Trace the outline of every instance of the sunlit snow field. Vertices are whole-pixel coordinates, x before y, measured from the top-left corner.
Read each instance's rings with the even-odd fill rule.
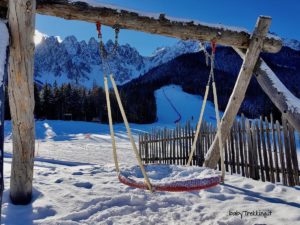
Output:
[[[108,125],[86,122],[64,121],[36,121],[36,157],[33,184],[34,188],[32,204],[25,206],[16,206],[11,204],[9,200],[9,179],[10,175],[12,143],[11,136],[11,121],[5,121],[5,156],[4,160],[5,180],[5,189],[2,210],[2,223],[18,225],[35,224],[142,224],[230,224],[234,225],[245,224],[300,224],[300,187],[286,187],[266,182],[260,182],[234,175],[226,175],[225,184],[206,190],[181,193],[170,193],[164,192],[152,194],[144,190],[134,189],[119,183],[114,166]],[[199,113],[201,104],[201,97],[190,95],[183,92],[177,86],[169,86],[164,90],[170,97],[174,104],[183,115],[183,122],[193,115],[188,113],[196,110],[195,117]],[[158,109],[158,122],[150,125],[140,125],[132,124],[133,133],[136,140],[140,132],[150,131],[154,127],[174,127],[172,121],[176,120],[177,115],[162,96],[160,89],[156,94]],[[137,164],[123,125],[117,124],[115,128],[119,159],[121,168],[132,166]],[[213,109],[209,102],[206,119],[214,123]],[[184,111],[179,102],[185,101]],[[252,212],[257,215],[250,215]]]

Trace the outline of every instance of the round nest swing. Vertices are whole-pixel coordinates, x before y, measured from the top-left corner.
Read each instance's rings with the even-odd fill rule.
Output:
[[[202,45],[206,58],[206,59],[210,58],[211,64],[211,68],[209,78],[207,84],[195,135],[187,164],[188,166],[170,165],[164,164],[156,165],[158,164],[143,165],[143,163],[131,131],[115,80],[108,61],[115,53],[118,46],[118,41],[119,27],[115,26],[115,42],[111,55],[106,51],[103,43],[101,29],[101,24],[98,20],[96,24],[98,33],[100,54],[102,60],[104,85],[107,106],[108,116],[114,161],[119,181],[124,184],[134,188],[150,190],[150,192],[159,191],[179,192],[190,191],[194,191],[209,188],[220,184],[224,179],[225,172],[224,165],[223,150],[222,141],[219,141],[220,154],[221,160],[221,175],[214,170],[202,167],[189,166],[190,164],[195,151],[198,138],[200,134],[200,130],[207,98],[209,91],[211,85],[213,89],[213,92],[218,131],[220,124],[220,118],[218,106],[217,94],[214,76],[214,58],[216,47],[216,42],[212,39],[212,52],[210,56]],[[113,123],[111,108],[107,74],[111,74],[109,76],[116,98],[127,132],[129,139],[138,162],[138,166],[134,166],[121,171],[119,167]],[[222,140],[221,132],[217,132],[219,140]]]
[[[221,175],[214,170],[202,167],[198,167],[192,166],[188,167],[184,166],[172,165],[165,164],[161,165],[155,164],[150,164],[144,166],[144,167],[151,182],[152,187],[154,192],[155,191],[182,192],[187,191],[194,191],[198,190],[205,189],[218,185],[221,181]],[[125,169],[119,173],[118,177],[120,182],[133,188],[148,189],[147,185],[144,181],[144,177],[141,170],[139,166],[135,166]]]

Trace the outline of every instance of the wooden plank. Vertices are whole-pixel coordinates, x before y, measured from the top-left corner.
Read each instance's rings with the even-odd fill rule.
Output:
[[[207,135],[206,124],[207,123],[203,122],[203,141],[204,139],[203,148],[204,154],[206,154],[207,150],[207,145],[208,147],[207,142]]]
[[[172,130],[168,130],[168,145],[170,158],[169,163],[172,164],[173,164],[173,160],[174,154],[173,154],[174,152],[172,146],[173,148],[173,145],[171,141],[172,134]]]
[[[252,147],[253,167],[254,172],[253,173],[255,181],[260,179],[258,163],[258,148],[257,133],[256,135],[257,129],[256,131],[254,123],[251,123],[251,131],[252,145],[253,149]]]
[[[230,148],[231,154],[231,161],[232,169],[232,173],[236,173],[236,169],[235,165],[236,167],[235,159],[235,155],[234,140],[234,135],[232,131],[230,133],[231,144]]]
[[[256,131],[257,139],[257,147],[259,160],[260,170],[260,176],[262,181],[265,182],[265,177],[264,164],[262,155],[261,138],[260,133],[261,133],[259,129],[258,121],[256,119],[255,123],[255,127],[257,132]]]
[[[289,186],[293,186],[295,185],[293,173],[291,161],[290,143],[289,142],[288,133],[287,122],[284,116],[282,116],[283,133],[284,137],[285,152],[286,160],[287,176],[288,184]]]
[[[253,159],[253,147],[252,143],[251,130],[250,123],[248,119],[246,119],[245,123],[246,127],[245,125],[247,137],[248,154],[249,164],[249,177],[251,178],[255,178],[254,166]]]
[[[101,4],[95,5],[89,4],[86,2],[71,2],[67,0],[38,0],[36,9],[39,14],[64,18],[68,20],[78,20],[95,23],[96,21],[100,20],[103,25],[113,27],[116,25],[120,26],[121,28],[135,30],[153,34],[158,34],[178,38],[185,40],[191,39],[198,40],[209,41],[216,39],[219,44],[246,49],[250,46],[251,37],[249,32],[245,30],[242,31],[229,26],[223,26],[199,22],[198,21],[177,19],[165,16],[165,14],[141,13],[137,11],[120,8]],[[268,36],[262,45],[264,51],[276,53],[282,48],[282,42],[280,39]],[[7,6],[7,0],[0,0],[0,6],[4,7]]]
[[[276,181],[276,182],[280,182],[280,177],[278,156],[277,146],[276,142],[275,131],[275,127],[272,113],[270,116],[271,124],[272,135],[273,145],[274,156],[275,164]]]
[[[281,113],[285,115],[286,119],[288,120],[291,125],[292,123],[294,127],[300,134],[300,112],[288,106],[292,103],[288,102],[289,99],[297,99],[297,97],[293,95],[277,77],[270,67],[265,63],[263,59],[260,58],[257,63],[257,65],[255,68],[254,74],[257,81],[260,86],[274,104],[281,112]],[[243,59],[245,56],[245,50],[234,48],[234,49]]]
[[[31,201],[32,193],[33,168],[34,162],[35,138],[34,105],[34,89],[33,84],[34,80],[33,76],[34,66],[34,46],[33,37],[35,30],[35,24],[36,0],[27,0],[26,3],[22,0],[10,0],[8,10],[8,22],[10,30],[10,37],[8,85],[9,103],[12,120],[13,146],[13,154],[11,174],[10,185],[10,198],[14,204],[27,204]]]
[[[235,148],[236,160],[237,172],[239,175],[241,171],[240,168],[240,154],[239,143],[238,134],[237,121],[235,121],[234,124],[232,132],[234,132],[234,136]]]
[[[160,131],[160,134],[162,142],[162,147],[163,159],[163,163],[166,164],[167,162],[166,156],[165,139],[164,140],[165,134],[165,129],[164,129]]]
[[[282,183],[285,185],[287,185],[287,179],[286,172],[285,161],[284,157],[283,144],[281,132],[280,125],[278,121],[276,121],[276,129],[278,144],[279,149],[280,159],[282,178]]]
[[[265,119],[265,126],[266,132],[267,146],[269,162],[270,170],[270,179],[272,183],[275,183],[274,168],[273,164],[272,149],[271,145],[270,136],[269,122],[266,116]]]
[[[168,147],[167,149],[168,146],[167,145],[167,130],[168,129],[164,128],[163,135],[164,144],[165,152],[166,164],[169,164]]]
[[[203,123],[200,129],[200,135],[199,133],[200,137],[198,138],[199,140],[199,150],[200,156],[198,164],[199,163],[198,165],[203,166],[204,158],[204,139],[205,137],[203,135]]]
[[[248,158],[248,147],[246,143],[247,143],[246,125],[245,118],[243,114],[242,113],[242,118],[241,122],[243,134],[243,142],[244,156],[245,160],[244,158],[245,164],[245,174],[247,178],[250,177],[249,170],[248,164],[249,166],[248,160],[249,156]]]
[[[149,162],[149,146],[148,137],[149,139],[148,134],[146,134],[145,139],[146,143],[145,148],[145,152],[146,164],[150,163]]]
[[[264,123],[261,115],[260,120],[260,130],[262,143],[263,155],[264,161],[264,165],[266,177],[266,181],[272,181],[270,180],[269,165],[267,151],[266,143],[265,132]]]
[[[201,139],[203,138],[199,138],[197,141],[196,145],[195,154],[195,165],[200,166],[201,156]],[[195,137],[194,138],[194,134],[191,140],[192,141],[191,144],[191,146],[193,142]],[[192,129],[192,133],[193,135],[195,131],[194,130],[192,126],[191,125]],[[201,134],[201,131],[200,132]]]
[[[159,129],[158,133],[160,141],[160,147],[162,162],[164,165],[166,162],[165,151],[164,136],[164,131],[163,129]]]
[[[239,146],[240,152],[241,166],[242,176],[245,176],[245,170],[244,166],[245,166],[244,160],[244,156],[243,141],[243,134],[241,128],[242,130],[241,125],[241,121],[238,121],[238,127],[237,125],[238,133]]]
[[[189,153],[190,149],[191,151],[192,143],[192,134],[193,132],[192,127],[190,123],[190,121],[188,121],[188,135],[187,133],[188,137],[187,136],[188,140],[188,146],[186,150],[186,152],[187,150],[186,155],[188,159]],[[196,165],[196,150],[193,155],[192,165]],[[197,148],[197,145],[196,146]]]
[[[233,166],[232,157],[233,159],[232,155],[231,144],[232,146],[231,141],[232,143],[231,132],[230,135],[228,139],[227,138],[228,142],[228,154],[229,152],[228,156],[230,169],[230,173],[233,174]]]
[[[176,150],[176,143],[175,139],[173,140],[172,141],[173,155],[173,164],[176,164],[177,151]],[[175,137],[176,133],[176,129],[174,129],[172,133],[173,137]]]
[[[205,141],[204,128],[204,124],[203,124],[201,129],[202,131],[202,133],[200,137],[202,141],[201,142],[201,153],[202,151],[201,155],[203,156],[202,160],[203,159],[201,166],[202,165],[203,166],[205,153]]]
[[[180,139],[175,139],[176,145],[177,159],[177,165],[180,165],[180,160],[179,159],[180,157],[179,140]],[[175,132],[176,138],[178,138],[179,134],[179,124],[177,124],[176,127],[176,134]]]
[[[186,166],[187,162],[188,154],[187,152],[189,151],[188,148],[188,141],[187,136],[188,138],[187,124],[186,123],[184,129],[183,127],[184,144],[183,151],[184,157],[183,155],[184,159],[184,163]]]
[[[155,151],[155,156],[159,159],[157,160],[160,165],[162,162],[162,141],[160,137],[160,130],[156,130],[155,133],[155,138],[151,141],[157,141],[154,144],[156,150]]]
[[[157,143],[160,143],[158,142],[153,142],[157,139],[158,135],[159,134],[157,134],[155,129],[152,129],[151,138],[151,154],[150,159],[151,157],[151,163],[154,163],[155,161],[155,151]]]
[[[221,131],[223,140],[222,139],[223,143],[229,135],[230,129],[237,114],[242,102],[244,99],[246,91],[251,79],[253,71],[258,59],[260,54],[263,41],[269,29],[271,22],[271,18],[267,17],[259,17],[255,29],[251,38],[251,41],[244,60],[235,85],[227,106],[224,113],[220,126]],[[217,137],[216,137],[209,151],[205,161],[205,166],[208,167],[213,168],[216,166],[220,156],[218,144]]]
[[[225,159],[225,169],[228,173],[229,171],[229,163],[228,150],[228,146],[227,148],[228,144],[228,140],[224,143],[224,147]]]
[[[289,135],[290,141],[291,153],[291,157],[293,169],[294,178],[295,182],[295,185],[299,185],[299,168],[298,161],[297,150],[295,138],[295,134],[294,129],[291,124],[288,124]]]
[[[152,131],[149,135],[149,163],[152,163],[152,147],[153,149],[152,145],[153,147],[152,136]]]

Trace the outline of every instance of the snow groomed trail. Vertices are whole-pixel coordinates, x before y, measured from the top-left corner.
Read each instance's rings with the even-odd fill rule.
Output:
[[[165,89],[162,89],[164,95],[166,99],[172,108],[178,116],[178,117],[174,122],[175,124],[181,121],[182,116],[181,115],[176,108],[172,102],[167,95],[165,91]]]
[[[197,122],[200,114],[201,105],[202,107],[203,98],[200,96],[189,94],[183,91],[181,87],[176,85],[168,85],[170,86],[165,86],[155,91],[156,102],[157,108],[157,113],[158,123],[167,124],[174,124],[180,117],[180,123],[185,124],[188,120],[195,126]],[[215,113],[214,105],[208,100],[205,110],[204,117],[205,121],[210,122],[208,123],[216,124]]]

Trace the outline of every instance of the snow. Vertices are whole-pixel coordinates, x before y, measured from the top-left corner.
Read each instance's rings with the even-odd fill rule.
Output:
[[[198,121],[203,100],[201,96],[194,95],[183,92],[181,86],[173,85],[168,85],[170,86],[165,86],[155,91],[156,102],[157,106],[157,114],[158,122],[164,124],[171,124],[178,119],[178,115],[168,100],[168,97],[181,116],[181,123],[185,123],[186,121],[190,121],[195,125]],[[207,100],[207,103],[204,114],[204,120],[215,125],[216,125],[215,111],[213,103]]]
[[[285,47],[286,46],[294,50],[299,51],[300,51],[300,41],[293,39],[285,39],[287,38],[283,39],[283,43]]]
[[[112,4],[104,3],[99,1],[93,0],[70,0],[70,2],[74,3],[79,2],[83,2],[91,6],[96,7],[100,7],[109,8],[115,10],[119,13],[123,10],[125,11],[129,11],[130,12],[139,14],[140,16],[144,16],[156,19],[158,19],[160,14],[158,13],[153,13],[143,12],[131,9],[126,8],[124,7],[120,7]]]
[[[6,58],[7,48],[9,41],[9,36],[7,27],[3,20],[0,19],[0,32],[1,36],[0,37],[0,86],[2,86],[3,79],[4,75],[5,66],[6,62]]]
[[[94,7],[101,7],[110,8],[116,10],[118,11],[116,12],[120,12],[123,10],[130,12],[136,13],[140,16],[150,17],[151,18],[155,19],[159,19],[162,14],[160,13],[152,13],[139,11],[125,8],[110,4],[109,4],[94,0],[71,0],[70,2],[74,3],[79,2],[84,2]],[[200,21],[188,19],[179,18],[167,16],[164,17],[172,22],[192,23],[190,22],[192,22],[196,25],[212,27],[218,29],[220,29],[224,31],[231,30],[231,31],[240,33],[243,32],[249,33],[250,32],[246,29],[238,27],[230,26],[226,26],[221,24],[205,23]]]
[[[261,69],[267,73],[269,78],[272,81],[273,85],[273,87],[275,87],[277,91],[278,92],[283,93],[281,94],[285,97],[287,105],[289,110],[296,113],[300,113],[300,99],[299,99],[292,94],[285,86],[277,77],[272,70],[268,67],[266,63],[262,63],[261,65]]]
[[[5,121],[5,147],[4,170],[5,188],[2,207],[2,223],[16,225],[39,224],[58,224],[62,225],[97,224],[187,224],[221,225],[230,224],[234,225],[267,224],[300,224],[300,187],[286,187],[280,184],[256,181],[236,175],[226,174],[225,183],[206,190],[176,193],[166,192],[156,192],[152,194],[144,190],[131,188],[119,182],[117,177],[112,154],[111,141],[108,125],[90,122],[45,120],[36,122],[36,156],[34,165],[33,198],[32,202],[26,206],[17,206],[12,204],[9,199],[9,184],[11,164],[12,146],[11,121]],[[173,122],[177,115],[164,96],[163,90],[182,116],[182,120],[188,120],[193,115],[197,121],[202,101],[201,97],[183,92],[180,86],[173,85],[163,87],[155,92],[157,101],[158,121],[154,124],[145,125],[131,124],[132,132],[136,142],[140,132],[148,132],[154,127],[175,127]],[[187,179],[209,177],[220,172],[196,167],[170,166],[154,166],[148,171],[151,181],[157,184],[178,180],[182,181]],[[126,128],[121,124],[115,124],[116,143],[120,167],[123,173],[127,171],[134,171],[136,176],[142,181],[141,174],[136,166],[137,162],[126,134]],[[214,122],[214,106],[208,101],[205,117],[208,122]],[[300,144],[298,136],[296,142]]]
[[[83,77],[80,78],[78,82],[81,85],[89,89],[93,87],[94,83],[98,85],[99,86],[103,86],[104,84],[103,74],[101,66],[96,65],[92,65],[94,66],[91,66],[91,71],[88,75],[88,79]],[[36,77],[35,79],[44,84],[46,83],[50,84],[54,84],[55,80],[57,84],[59,86],[60,86],[67,83],[76,84],[75,80],[69,78],[67,73],[62,72],[60,76],[56,76],[53,72],[43,72],[43,73],[40,77]]]
[[[32,224],[58,224],[62,225],[77,224],[200,224],[208,225],[215,224],[245,224],[300,224],[299,210],[300,206],[300,187],[293,188],[267,182],[260,182],[234,175],[226,174],[225,183],[210,189],[198,191],[177,193],[159,192],[152,194],[144,190],[134,189],[119,183],[113,161],[108,125],[95,123],[67,121],[36,121],[36,128],[37,139],[36,147],[38,156],[35,161],[33,186],[34,186],[32,203],[26,206],[14,206],[9,200],[9,181],[11,162],[10,154],[12,146],[11,137],[11,122],[5,121],[5,146],[6,156],[4,160],[5,180],[2,219],[3,224],[23,225]],[[120,165],[122,169],[137,164],[125,132],[125,127],[118,123],[115,128]],[[150,130],[153,125],[140,125],[132,124],[133,134],[137,140],[137,133]]]
[[[35,30],[34,38],[34,42],[36,46],[37,45],[41,43],[44,39],[48,37],[49,36],[37,30]]]
[[[219,177],[220,173],[218,171],[207,168],[191,166],[187,167],[178,165],[160,165],[153,164],[145,166],[146,172],[153,185],[162,184],[166,184],[171,183],[177,181],[185,181],[197,179],[216,177]],[[139,166],[133,166],[135,167],[130,167],[122,169],[122,175],[126,177],[142,183],[144,182],[144,178]]]

